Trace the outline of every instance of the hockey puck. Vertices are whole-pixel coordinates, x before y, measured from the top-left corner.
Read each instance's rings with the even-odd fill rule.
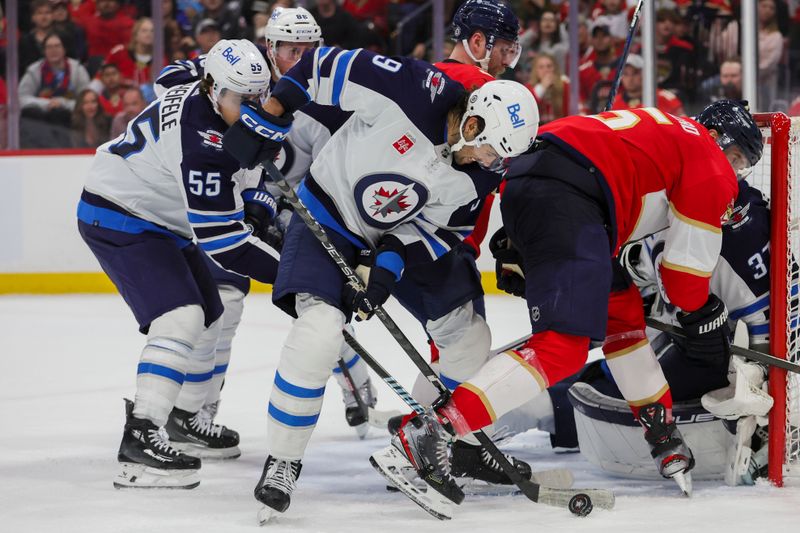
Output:
[[[584,517],[591,513],[593,506],[591,499],[587,494],[581,493],[575,495],[569,500],[568,507],[569,511],[575,515]]]

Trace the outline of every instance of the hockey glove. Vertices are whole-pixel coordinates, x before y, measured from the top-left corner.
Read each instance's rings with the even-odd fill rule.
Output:
[[[489,247],[492,254],[496,261],[496,267],[497,287],[502,290],[510,294],[520,297],[525,297],[525,281],[523,272],[522,257],[513,245],[507,235],[505,230],[502,226],[498,231],[494,233],[489,242]]]
[[[277,203],[269,193],[262,189],[256,188],[243,190],[242,196],[244,203],[244,222],[251,230],[252,234],[276,250],[280,251],[282,245],[283,233],[273,222],[277,208]]]
[[[345,284],[343,298],[347,307],[356,315],[356,321],[367,320],[373,316],[376,308],[383,305],[388,299],[396,283],[401,278],[404,265],[404,248],[402,244],[396,237],[388,236],[374,254],[374,260],[369,270],[365,291],[358,290],[352,283]],[[363,271],[361,264],[355,271]],[[370,254],[363,257],[371,257]]]
[[[726,363],[730,355],[730,340],[731,332],[728,322],[728,312],[723,302],[715,294],[710,294],[706,304],[698,310],[688,313],[679,312],[677,318],[686,333],[685,345],[687,358],[691,359],[700,366],[718,366]]]
[[[241,115],[239,120],[230,126],[223,137],[223,146],[243,167],[253,168],[265,161],[273,161],[277,156],[280,150],[282,142],[286,137],[291,128],[293,117],[288,114],[277,117],[266,112],[258,105],[248,100],[241,103]]]

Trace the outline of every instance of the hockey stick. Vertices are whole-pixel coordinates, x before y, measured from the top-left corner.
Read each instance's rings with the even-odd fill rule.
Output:
[[[517,349],[523,346],[532,336],[532,334],[529,334],[514,341],[508,343],[496,349],[492,350],[491,354],[496,355],[511,350]]]
[[[349,370],[344,360],[340,357],[338,360],[338,366],[347,385],[354,397],[358,408],[362,415],[365,423],[369,420],[369,409],[361,397],[361,396]],[[364,439],[366,436],[366,430],[363,434],[357,430],[357,433],[360,439]]]
[[[761,352],[754,350],[733,345],[731,345],[731,353],[741,356],[754,361],[784,369],[796,373],[800,374],[800,364],[795,363]],[[654,329],[679,337],[686,338],[686,335],[682,328],[666,324],[651,318],[646,318],[646,325]]]
[[[639,0],[633,14],[628,33],[623,50],[623,52],[619,60],[619,64],[608,98],[605,108],[603,110],[604,112],[610,110],[612,106],[620,84],[622,71],[624,70],[625,65],[633,39],[635,35],[641,10],[643,5],[644,0]]]
[[[492,457],[500,464],[504,471],[519,488],[522,493],[532,501],[561,508],[566,508],[575,515],[586,516],[591,512],[594,504],[603,509],[611,509],[614,505],[614,495],[610,490],[602,489],[561,489],[546,487],[522,478],[516,469],[499,450],[491,439],[482,430],[474,433],[483,447],[487,449]],[[348,331],[342,330],[343,336],[350,347],[359,354],[376,374],[410,407],[419,415],[426,411],[382,366]]]
[[[325,249],[347,279],[349,283],[359,290],[364,291],[365,287],[361,279],[338,251],[322,226],[313,216],[299,198],[293,188],[286,182],[285,178],[271,160],[262,163],[270,178],[277,186],[309,229]],[[433,384],[443,402],[449,397],[449,391],[388,314],[380,306],[374,309],[374,313],[384,325],[397,342],[426,378]],[[365,299],[366,307],[371,308],[369,301]]]

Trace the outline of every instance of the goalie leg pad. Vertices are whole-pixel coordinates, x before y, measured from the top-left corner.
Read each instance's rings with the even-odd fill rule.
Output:
[[[290,460],[297,460],[302,458],[320,413],[325,387],[339,354],[345,317],[341,311],[318,298],[303,293],[297,295],[297,318],[284,344],[275,377],[269,404],[268,431],[268,450],[271,455]]]
[[[137,371],[137,388],[133,413],[136,418],[148,419],[158,426],[165,424],[184,383],[192,353],[204,329],[204,311],[199,305],[187,305],[172,310],[158,317],[150,325],[146,345],[142,352]]]

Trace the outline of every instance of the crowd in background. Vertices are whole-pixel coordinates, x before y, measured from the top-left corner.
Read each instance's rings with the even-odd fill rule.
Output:
[[[152,86],[154,27],[150,14],[151,0],[33,0],[19,2],[19,58],[20,143],[22,148],[78,147],[93,148],[123,132],[127,123],[155,97]],[[525,83],[539,102],[542,123],[569,114],[570,83],[579,83],[579,113],[593,113],[603,110],[617,69],[622,68],[620,89],[611,109],[641,107],[643,62],[638,37],[624,66],[619,61],[636,0],[579,0],[579,72],[569,72],[568,0],[513,0],[509,1],[520,20],[522,55],[517,67],[504,76]],[[717,98],[741,98],[742,68],[740,58],[740,2],[736,0],[656,0],[657,106],[665,113],[692,114]],[[325,44],[349,48],[368,48],[389,55],[407,55],[439,61],[431,56],[431,9],[421,9],[428,0],[309,0],[304,3],[320,24]],[[296,0],[163,0],[164,65],[176,59],[191,59],[205,53],[221,38],[247,38],[264,45],[264,28],[274,7],[295,5]],[[800,0],[758,0],[758,111],[800,112]],[[0,23],[0,149],[5,148],[7,87],[4,78],[6,41],[5,18]],[[448,21],[461,0],[445,0],[445,16]]]

